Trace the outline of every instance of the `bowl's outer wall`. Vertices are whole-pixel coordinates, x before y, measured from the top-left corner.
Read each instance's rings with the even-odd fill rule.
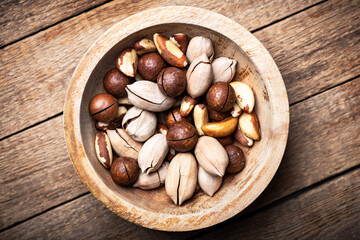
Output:
[[[109,208],[127,220],[149,228],[171,231],[183,231],[199,229],[213,225],[228,219],[242,210],[257,198],[273,177],[281,161],[287,140],[289,120],[289,109],[286,91],[283,81],[274,61],[266,50],[252,34],[235,22],[219,14],[202,9],[190,7],[164,7],[146,11],[132,16],[122,21],[110,29],[99,38],[86,53],[76,69],[70,83],[64,110],[64,123],[67,146],[73,163],[81,178],[93,194]],[[261,129],[262,140],[255,143],[251,149],[243,149],[247,158],[246,167],[241,173],[225,177],[223,184],[219,191],[211,198],[200,191],[190,200],[184,203],[181,207],[175,206],[167,196],[163,187],[149,192],[134,188],[125,188],[118,186],[112,181],[109,172],[97,161],[94,149],[94,140],[96,132],[93,121],[88,112],[88,105],[91,98],[96,94],[104,91],[102,84],[102,79],[106,72],[115,66],[116,59],[123,48],[132,46],[135,41],[145,37],[151,38],[155,32],[162,33],[167,37],[174,33],[183,32],[190,36],[203,35],[210,38],[213,42],[215,50],[215,57],[224,56],[231,57],[238,60],[237,71],[234,81],[243,81],[251,86],[255,92],[256,102],[255,110],[259,117]]]

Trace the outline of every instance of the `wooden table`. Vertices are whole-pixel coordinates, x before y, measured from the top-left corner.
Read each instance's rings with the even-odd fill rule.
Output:
[[[292,239],[296,238],[343,239],[360,239],[360,41],[360,0],[336,0],[332,1],[308,0],[292,0],[222,1],[214,0],[200,1],[188,0],[176,1],[160,0],[152,2],[143,0],[131,1],[82,0],[26,1],[4,0],[0,4],[0,83],[1,89],[0,154],[0,239],[69,239],[103,238],[158,239],[181,239],[185,238],[210,239]],[[191,5],[213,10],[231,18],[250,30],[267,48],[277,63],[282,74],[288,91],[291,116],[289,138],[285,154],[279,169],[271,183],[260,197],[243,212],[223,223],[207,229],[183,233],[172,233],[149,230],[126,221],[114,214],[93,197],[75,172],[65,146],[63,127],[63,105],[68,82],[79,60],[95,39],[115,23],[128,16],[143,10],[163,5]]]

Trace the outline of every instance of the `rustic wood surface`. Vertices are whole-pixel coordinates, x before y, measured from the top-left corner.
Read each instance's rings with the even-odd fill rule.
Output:
[[[62,111],[67,87],[71,76],[82,56],[94,41],[109,28],[122,19],[142,10],[163,5],[153,1],[145,1],[130,3],[124,9],[122,1],[114,1],[49,28],[14,44],[0,50],[0,83],[3,93],[0,97],[0,102],[6,102],[9,98],[14,103],[10,106],[5,106],[0,117],[0,138],[4,137],[57,114]],[[230,17],[250,30],[254,30],[279,19],[287,16],[308,6],[307,2],[297,1],[251,1],[244,5],[230,3],[224,6],[222,1],[203,1],[192,5],[211,9]],[[227,10],[232,12],[237,8],[242,9],[231,15],[226,14]],[[11,77],[12,81],[7,81],[6,76]],[[297,38],[297,34],[295,30],[292,35]],[[183,5],[191,5],[189,0]],[[48,111],[43,111],[45,106]]]
[[[40,0],[24,1],[20,2],[15,0],[2,0],[0,7],[0,27],[2,30],[0,33],[0,47],[11,43],[52,25],[57,22],[62,21],[68,18],[104,3],[107,0],[58,0],[49,2]]]
[[[33,1],[31,6],[13,1],[1,1],[0,6],[1,26],[0,45],[7,45],[0,50],[0,77],[2,113],[0,119],[1,138],[0,147],[0,194],[0,239],[31,238],[122,238],[181,239],[193,237],[202,238],[208,237],[236,239],[273,238],[305,238],[360,239],[360,202],[359,198],[360,132],[360,53],[359,44],[360,34],[359,1],[243,1],[239,3],[212,1],[178,1],[174,4],[199,6],[224,14],[251,30],[267,48],[277,63],[285,81],[291,105],[289,138],[284,158],[275,177],[263,194],[244,212],[226,222],[209,229],[193,232],[172,234],[146,229],[123,220],[108,210],[90,194],[77,175],[67,154],[62,127],[62,107],[69,78],[82,55],[94,40],[113,24],[132,14],[148,8],[173,4],[168,1],[147,2],[139,1],[129,3],[122,1],[112,1],[104,4],[100,1],[84,1],[82,5],[69,2],[66,6],[54,1],[42,7],[50,10],[57,16],[51,17],[35,8],[38,1]],[[27,14],[10,14],[16,10]],[[13,8],[5,11],[10,4],[15,4]],[[28,23],[23,29],[20,23]],[[30,19],[36,14],[37,21]]]

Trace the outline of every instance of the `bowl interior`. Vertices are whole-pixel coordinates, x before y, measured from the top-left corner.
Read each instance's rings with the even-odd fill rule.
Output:
[[[245,52],[234,42],[221,34],[212,30],[196,25],[171,23],[153,26],[134,33],[130,35],[111,48],[98,63],[88,80],[82,97],[80,115],[80,126],[81,136],[87,157],[96,173],[108,188],[124,201],[133,203],[133,205],[151,212],[178,215],[200,212],[210,208],[219,208],[227,205],[247,191],[249,186],[256,180],[257,176],[256,172],[260,171],[270,159],[265,156],[269,155],[267,147],[272,137],[270,127],[272,123],[271,106],[266,86],[262,80],[260,75],[257,71],[255,65]],[[104,168],[97,160],[94,147],[94,141],[96,132],[93,119],[89,116],[88,107],[90,101],[93,96],[101,92],[105,92],[103,88],[102,79],[106,72],[115,67],[116,58],[124,48],[133,46],[134,42],[144,37],[152,39],[152,35],[157,32],[162,34],[167,37],[175,33],[182,32],[187,34],[191,37],[202,35],[211,39],[213,43],[215,51],[215,57],[224,56],[238,60],[237,70],[234,81],[242,81],[250,85],[254,91],[256,100],[255,110],[258,115],[260,122],[262,140],[256,142],[252,148],[248,149],[240,146],[244,151],[246,155],[246,165],[244,169],[241,173],[237,174],[226,175],[221,188],[213,197],[209,197],[201,191],[195,193],[193,197],[187,201],[180,207],[174,205],[166,194],[164,187],[149,191],[145,191],[137,188],[123,187],[116,185],[112,180],[109,171]]]

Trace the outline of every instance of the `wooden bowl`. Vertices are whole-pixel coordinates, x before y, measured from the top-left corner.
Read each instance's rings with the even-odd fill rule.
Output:
[[[204,9],[180,6],[180,7],[171,6],[148,10],[129,17],[123,20],[104,33],[90,48],[79,63],[72,77],[67,94],[64,112],[64,124],[67,147],[75,168],[83,181],[94,195],[108,208],[123,218],[148,228],[170,231],[185,231],[199,229],[211,226],[221,222],[237,214],[255,200],[266,187],[274,175],[279,165],[284,152],[288,134],[289,116],[289,108],[286,90],[280,73],[273,59],[261,43],[248,31],[239,24],[224,16]],[[103,91],[102,79],[106,72],[115,66],[117,56],[124,48],[133,46],[136,40],[146,37],[152,39],[152,35],[157,32],[169,37],[173,33],[183,32],[192,37],[198,35],[209,37],[213,42],[215,50],[215,57],[226,56],[238,60],[236,80],[240,80],[250,85],[254,91],[256,99],[256,111],[260,120],[262,140],[255,143],[253,147],[245,150],[247,161],[246,166],[241,173],[226,176],[220,190],[212,197],[205,195],[201,190],[181,206],[174,205],[166,194],[164,187],[150,191],[145,191],[137,188],[121,187],[115,184],[112,180],[109,172],[97,160],[94,148],[94,141],[96,132],[93,121],[88,112],[89,101],[95,95]]]

